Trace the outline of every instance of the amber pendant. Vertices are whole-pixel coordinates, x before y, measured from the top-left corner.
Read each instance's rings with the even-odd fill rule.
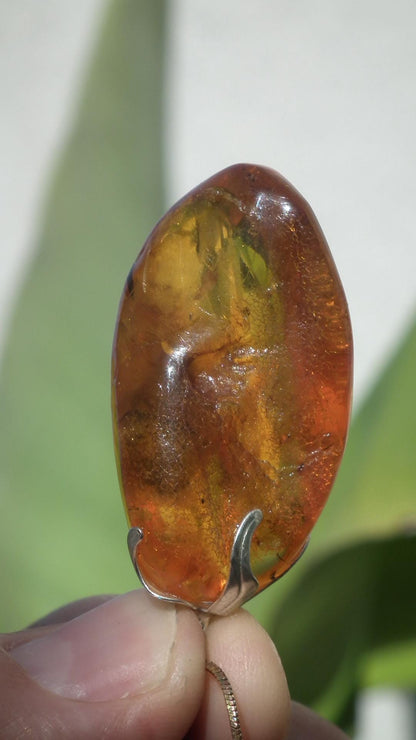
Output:
[[[259,166],[238,164],[213,176],[174,205],[151,232],[128,277],[121,301],[113,349],[113,408],[115,443],[121,487],[133,538],[130,543],[137,570],[146,586],[155,594],[187,603],[195,608],[222,613],[227,610],[214,608],[230,585],[230,567],[248,569],[242,580],[251,580],[250,589],[239,589],[231,609],[277,579],[296,561],[326,501],[342,457],[349,418],[352,374],[352,337],[346,300],[331,254],[313,212],[299,193],[276,172]]]

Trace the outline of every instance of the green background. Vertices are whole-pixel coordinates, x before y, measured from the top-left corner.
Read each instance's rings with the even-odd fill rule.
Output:
[[[113,452],[110,407],[110,355],[117,306],[126,275],[146,236],[165,209],[162,137],[162,107],[165,6],[161,0],[143,4],[128,0],[110,4],[85,84],[77,115],[53,177],[35,254],[16,310],[0,376],[0,469],[1,523],[0,626],[5,631],[19,628],[65,602],[95,593],[121,591],[138,586],[126,548],[127,527],[120,499]],[[286,577],[247,605],[274,638],[285,665],[293,698],[309,704],[347,728],[351,726],[355,694],[363,687],[384,684],[414,689],[416,685],[416,601],[414,575],[416,558],[415,455],[416,427],[415,412],[416,322],[353,420],[346,455],[331,498],[313,534],[308,552]]]

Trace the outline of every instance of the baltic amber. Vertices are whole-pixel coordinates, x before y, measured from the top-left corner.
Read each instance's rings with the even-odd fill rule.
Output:
[[[350,321],[342,286],[322,232],[308,204],[288,182],[272,170],[252,165],[235,165],[215,175],[179,201],[154,228],[132,268],[122,296],[113,350],[113,402],[115,439],[121,485],[130,526],[139,526],[145,535],[138,549],[138,564],[145,581],[159,592],[180,598],[202,608],[220,596],[228,577],[231,547],[237,527],[250,509],[261,508],[264,518],[254,534],[251,549],[252,568],[262,590],[289,568],[298,556],[328,496],[343,453],[350,409],[352,350]]]

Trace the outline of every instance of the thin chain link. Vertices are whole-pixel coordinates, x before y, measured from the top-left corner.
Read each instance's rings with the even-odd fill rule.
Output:
[[[212,675],[213,675],[220,685],[224,698],[228,714],[231,733],[232,740],[243,740],[243,736],[241,730],[236,699],[230,683],[224,671],[215,663],[209,660],[206,664],[206,670]]]

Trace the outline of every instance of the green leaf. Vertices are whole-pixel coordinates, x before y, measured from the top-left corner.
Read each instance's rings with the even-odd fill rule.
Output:
[[[0,477],[2,534],[0,545],[3,566],[0,577],[2,630],[17,628],[62,603],[91,593],[119,591],[138,584],[125,548],[127,528],[120,499],[113,452],[110,407],[110,360],[113,328],[124,281],[143,241],[163,211],[161,140],[164,1],[144,3],[127,0],[110,4],[84,89],[76,121],[56,171],[33,266],[26,284],[15,316],[0,382]]]
[[[398,688],[406,690],[410,688],[414,691],[415,686],[416,656],[416,635],[411,639],[383,644],[372,651],[370,655],[367,655],[361,667],[360,676],[360,684],[366,687],[368,686],[393,685]]]
[[[338,722],[347,710],[354,692],[362,685],[372,683],[376,677],[375,660],[385,650],[389,650],[391,666],[395,650],[403,656],[403,644],[415,641],[416,590],[414,586],[414,564],[416,560],[416,535],[402,535],[355,544],[327,555],[306,570],[277,613],[272,635],[278,645],[293,698],[313,707],[320,713]],[[407,672],[401,678],[400,685],[416,689],[416,661],[411,668],[406,658]],[[379,678],[383,674],[383,680],[392,683],[393,676],[385,671],[381,674],[379,666]]]

